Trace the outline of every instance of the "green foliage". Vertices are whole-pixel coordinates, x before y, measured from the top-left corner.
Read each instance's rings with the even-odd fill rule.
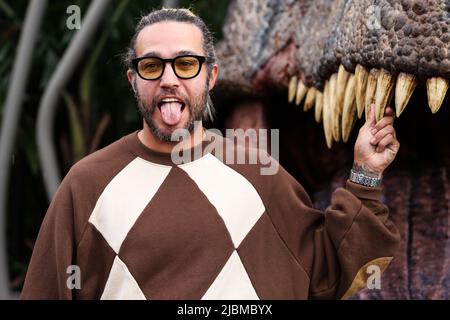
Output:
[[[141,123],[126,76],[126,71],[121,63],[121,55],[127,47],[139,17],[153,9],[161,6],[161,1],[139,0],[115,0],[104,15],[97,33],[82,57],[76,70],[61,96],[55,116],[54,141],[58,152],[61,174],[65,175],[70,166],[87,154],[104,146],[124,135],[139,128]],[[23,102],[23,110],[19,122],[10,179],[8,234],[11,273],[11,278],[15,280],[15,288],[19,289],[29,260],[33,243],[48,205],[39,164],[35,133],[37,113],[40,101],[51,77],[76,31],[68,30],[66,26],[67,13],[65,8],[74,4],[81,7],[82,20],[91,2],[91,0],[63,0],[61,1],[48,1],[47,7],[33,55],[33,59]],[[28,1],[0,1],[0,117],[4,103]],[[202,17],[218,39],[222,38],[221,30],[229,0],[203,0],[191,1],[181,0],[180,6],[189,7]],[[214,1],[214,10],[210,9]]]
[[[63,92],[63,97],[66,104],[67,109],[69,118],[69,122],[71,139],[72,151],[72,156],[73,162],[79,161],[82,157],[86,155],[85,140],[83,132],[81,120],[78,113],[76,104],[75,104],[74,100],[70,94],[66,92]]]

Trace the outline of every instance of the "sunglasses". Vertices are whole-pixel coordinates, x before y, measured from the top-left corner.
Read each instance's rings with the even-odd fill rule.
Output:
[[[135,70],[142,79],[147,80],[156,80],[162,77],[167,63],[170,63],[176,76],[181,79],[190,79],[195,77],[200,73],[202,65],[206,60],[205,56],[187,55],[183,55],[170,59],[163,59],[159,57],[147,56],[132,59],[132,64]]]

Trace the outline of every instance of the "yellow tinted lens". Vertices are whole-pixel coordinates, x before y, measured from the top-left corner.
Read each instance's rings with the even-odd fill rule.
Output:
[[[180,57],[175,60],[175,69],[177,76],[181,77],[182,78],[189,78],[194,76],[198,73],[199,69],[199,62],[196,58],[192,57]]]
[[[138,67],[140,75],[146,79],[155,79],[159,77],[161,75],[163,66],[161,61],[157,59],[153,58],[145,58],[147,59],[140,60],[139,63]]]

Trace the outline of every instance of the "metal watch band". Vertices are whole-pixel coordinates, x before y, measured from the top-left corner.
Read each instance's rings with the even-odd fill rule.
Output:
[[[355,172],[352,168],[350,175],[350,181],[351,181],[358,184],[371,187],[377,187],[381,185],[382,178],[374,178],[366,175],[360,172]]]

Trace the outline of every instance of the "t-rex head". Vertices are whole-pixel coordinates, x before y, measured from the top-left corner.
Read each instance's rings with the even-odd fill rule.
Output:
[[[450,79],[450,0],[233,0],[230,5],[224,29],[224,40],[218,44],[218,54],[222,69],[218,102],[225,101],[224,116],[230,127],[262,126],[280,128],[280,162],[302,183],[312,196],[316,207],[324,209],[328,206],[331,193],[345,182],[352,163],[352,144],[357,134],[350,134],[355,123],[359,125],[367,105],[375,102],[379,119],[387,104],[395,107],[398,118],[395,122],[397,137],[402,146],[396,159],[384,179],[384,201],[390,208],[391,216],[402,234],[402,245],[383,283],[382,292],[365,292],[362,297],[415,299],[432,298],[448,299],[450,295],[450,229],[449,225],[450,173],[450,108],[440,107],[450,100],[444,100]],[[303,110],[315,110],[304,114],[292,104],[303,105]],[[323,138],[322,129],[314,120],[322,122],[326,140]],[[348,139],[349,143],[332,143]]]
[[[254,95],[264,95],[269,87],[271,92],[288,88],[288,100],[299,105],[304,99],[304,111],[315,108],[315,118],[318,123],[322,120],[327,144],[330,148],[333,141],[347,141],[356,118],[360,118],[370,103],[375,103],[378,120],[382,115],[386,106],[394,96],[397,117],[403,112],[417,84],[426,84],[429,107],[434,114],[441,106],[449,85],[450,71],[450,2],[445,0],[307,0],[300,1],[288,0],[247,0],[231,2],[224,30],[224,40],[218,45],[218,54],[222,67],[221,83],[225,88]]]

